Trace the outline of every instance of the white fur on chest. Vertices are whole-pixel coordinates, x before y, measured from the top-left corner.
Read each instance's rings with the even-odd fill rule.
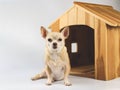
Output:
[[[56,54],[54,53],[50,55],[51,59],[55,61],[61,58],[60,57],[58,54]]]
[[[50,57],[49,63],[48,64],[52,72],[53,78],[57,80],[59,80],[63,79],[64,76],[65,64],[61,57],[57,54],[51,54]]]

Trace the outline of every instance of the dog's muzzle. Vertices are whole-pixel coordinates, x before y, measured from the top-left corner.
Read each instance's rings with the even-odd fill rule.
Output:
[[[57,49],[57,43],[53,43],[53,49]]]

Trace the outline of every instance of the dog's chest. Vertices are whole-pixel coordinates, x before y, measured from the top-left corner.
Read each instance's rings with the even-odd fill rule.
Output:
[[[55,61],[56,61],[61,58],[60,57],[60,56],[56,54],[51,54],[51,59]]]
[[[62,79],[64,75],[65,65],[65,63],[60,56],[56,54],[53,54],[50,56],[51,60],[49,62],[49,66],[55,79]]]
[[[58,54],[51,54],[50,57],[50,62],[48,62],[52,65],[50,66],[57,67],[62,67],[66,64],[64,64],[64,60],[62,60],[61,56]]]

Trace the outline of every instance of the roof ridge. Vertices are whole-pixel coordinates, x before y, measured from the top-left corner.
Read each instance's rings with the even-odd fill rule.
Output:
[[[109,8],[113,8],[113,7],[109,5],[105,5],[101,4],[103,5],[99,4],[94,4],[92,3],[82,2],[75,1],[72,3],[80,5],[83,4],[81,5],[86,5],[90,6],[88,5],[92,6],[103,7]]]

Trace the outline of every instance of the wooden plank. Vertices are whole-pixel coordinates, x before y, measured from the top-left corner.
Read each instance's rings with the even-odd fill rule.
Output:
[[[114,50],[115,54],[114,52],[115,56],[114,58],[115,62],[115,73],[116,77],[118,77],[118,73],[119,61],[120,61],[119,58],[119,46],[120,48],[119,39],[119,32],[118,27],[115,28],[114,26],[113,29],[114,27],[113,31],[114,29],[115,38],[114,43],[115,41],[114,46],[115,44],[114,48],[116,48]]]
[[[118,28],[119,36],[119,64],[117,72],[118,73],[118,77],[120,77],[120,27]]]
[[[69,12],[70,10],[71,12],[71,9],[75,8],[75,5],[73,6],[68,10],[65,12],[63,13],[65,14],[63,14],[56,19],[55,21],[50,24],[48,28],[51,28],[53,25],[55,23],[63,17],[61,16],[63,16]]]
[[[66,26],[77,24],[77,14],[78,16],[77,12],[77,10],[78,12],[77,7],[73,6],[75,7],[73,7],[62,16],[60,18],[60,29]]]
[[[107,32],[106,23],[102,22],[101,23],[101,30],[102,34],[101,32],[102,44],[102,49],[101,47],[102,52],[101,55],[103,55],[104,64],[105,76],[105,80],[107,80],[107,71],[106,73],[107,69]]]
[[[78,21],[79,12],[78,14],[79,10],[78,12],[78,7],[75,6],[76,10],[75,9],[76,13],[76,24],[80,25],[79,24],[78,22],[79,20]]]
[[[106,8],[100,7],[97,8],[100,13],[101,11],[101,14],[115,21],[120,24],[120,13],[119,13],[113,9],[114,10],[110,10]]]
[[[77,24],[76,12],[76,8],[75,7],[71,9],[68,13],[68,25],[72,25]]]
[[[85,12],[85,25],[88,25],[89,27],[90,23],[90,17],[89,13]]]
[[[100,34],[99,32],[100,36],[100,46],[99,53],[100,51],[99,55],[100,53],[99,58],[99,60],[97,64],[97,65],[101,67],[97,68],[100,70],[98,76],[99,77],[101,78],[99,79],[106,80],[107,80],[106,69],[107,71],[107,31],[106,24],[104,22],[100,21],[100,28],[99,26],[100,30]]]
[[[114,47],[113,49],[114,45],[114,38],[113,31],[109,29],[111,29],[112,28],[108,28],[108,43],[107,41],[108,45],[107,44],[108,52],[107,54],[108,58],[108,62],[107,60],[108,66],[108,72],[107,70],[108,75],[108,79],[110,79],[113,78],[111,79],[115,78],[115,67],[114,56],[113,58],[114,54],[113,51],[114,53]]]
[[[89,14],[90,16],[90,25],[89,26],[94,29],[95,25],[95,17]]]
[[[87,65],[89,66],[84,66],[76,67],[72,67],[71,70],[70,74],[73,75],[85,77],[94,78],[94,65]]]
[[[67,13],[63,15],[60,19],[60,29],[68,25],[68,13]]]
[[[95,12],[93,14],[96,14],[97,16],[100,16],[100,18],[102,20],[109,24],[109,23],[116,24],[116,27],[118,25],[118,21],[117,20],[120,20],[110,14],[108,14],[109,10],[108,8],[107,11],[104,10],[104,8],[97,7],[98,8],[90,7],[90,6],[87,6],[87,7],[91,12]],[[114,9],[112,11],[114,11]],[[111,9],[110,10],[111,10]],[[119,14],[120,15],[120,14]],[[120,16],[119,16],[120,17]],[[109,21],[109,22],[108,21]]]
[[[99,25],[100,21],[99,20],[95,18],[95,24],[96,22],[95,26],[94,30],[95,28],[94,32],[95,31],[94,35],[95,41],[94,47],[95,45],[95,78],[97,79],[98,78],[98,74],[97,71],[98,73],[97,67],[97,63],[96,63],[99,57],[98,58],[99,54]]]
[[[96,67],[97,71],[98,72],[94,72],[97,73],[96,79],[101,80],[106,80],[105,72],[104,68],[105,70],[104,61],[104,60],[102,56],[100,57],[96,60],[97,69]]]
[[[83,2],[79,2],[75,1],[74,4],[76,4],[81,5],[81,4],[86,6],[87,4],[87,6],[90,5],[88,6],[98,7],[111,8],[112,8],[112,6],[106,5],[96,4]]]
[[[106,50],[107,42],[106,44],[107,40],[107,29],[104,27],[106,26],[104,22],[98,21],[100,20],[95,19],[95,24],[96,22],[95,27],[95,78],[101,80],[107,80],[106,75],[106,69],[107,65],[106,67],[107,53],[107,48]]]
[[[52,32],[59,32],[60,29],[59,24],[59,20],[58,20],[53,24],[52,24],[51,28]]]
[[[92,14],[86,13],[85,14],[85,24],[89,26],[94,29],[95,24],[95,20],[94,16],[90,15]]]
[[[107,62],[108,66],[108,80],[110,80],[116,78],[118,76],[117,73],[118,68],[119,64],[119,35],[118,31],[115,27],[107,26],[108,30],[108,36],[107,40],[108,38],[107,42],[108,40],[107,44],[108,42],[107,48],[108,46],[108,54],[107,52],[108,60]]]
[[[80,8],[78,8],[78,24],[82,24],[85,25],[85,12]]]
[[[89,6],[88,6],[80,5],[82,6],[76,5],[76,7],[80,8],[85,12],[89,13],[99,19],[112,26],[117,26],[119,24],[117,23],[113,20],[112,19],[105,16],[100,13],[102,12],[98,12],[100,11],[96,8],[92,8]]]

